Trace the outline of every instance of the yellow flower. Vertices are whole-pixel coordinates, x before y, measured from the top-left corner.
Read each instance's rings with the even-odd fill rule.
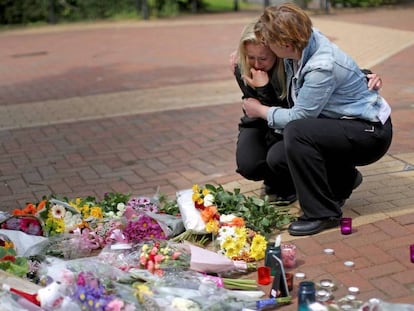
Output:
[[[138,285],[134,285],[134,286],[136,289],[136,295],[138,299],[138,301],[142,303],[144,300],[144,299],[145,296],[149,297],[153,296],[153,293],[150,289],[150,287],[144,284],[140,284]]]
[[[199,193],[198,192],[194,192],[192,195],[192,201],[195,202],[196,202],[200,199],[202,200]]]
[[[103,214],[101,208],[96,206],[90,209],[90,216],[91,216],[95,218],[103,218]]]
[[[14,246],[13,242],[9,241],[4,241],[5,245],[4,246],[5,249],[13,249],[14,247]]]
[[[216,220],[212,219],[206,223],[206,232],[209,233],[217,234],[219,229],[219,222]]]
[[[239,237],[244,237],[242,236],[246,237],[247,236],[247,232],[246,227],[236,227],[235,230],[236,235]]]
[[[231,241],[227,241],[225,249],[225,256],[229,257],[227,258],[231,258],[239,255],[240,250],[237,246],[235,242],[230,240]]]
[[[250,257],[254,258],[256,260],[260,260],[264,258],[265,256],[266,245],[267,243],[265,237],[259,234],[256,234],[253,238],[250,249]]]
[[[194,184],[192,188],[194,194],[195,193],[199,193],[199,188],[198,184]]]

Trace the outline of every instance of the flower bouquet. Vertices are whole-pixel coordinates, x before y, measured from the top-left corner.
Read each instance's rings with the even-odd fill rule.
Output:
[[[174,239],[176,241],[188,240],[195,244],[204,245],[211,239],[207,235],[212,237],[213,235],[217,234],[219,227],[219,220],[220,216],[214,202],[214,197],[208,186],[201,188],[196,184],[190,189],[177,192],[177,200],[180,212],[186,231]]]
[[[264,236],[246,227],[242,219],[233,215],[224,215],[220,218],[222,224],[220,228],[215,242],[219,245],[219,252],[229,258],[236,260],[243,260],[248,262],[260,260],[264,258],[267,244],[266,239]]]
[[[0,222],[0,228],[3,229],[21,231],[29,235],[42,236],[44,235],[43,228],[43,224],[37,216],[37,212],[43,208],[46,204],[46,200],[43,200],[36,205],[31,203],[27,204],[25,208],[21,209],[17,209],[13,210],[12,215],[7,214],[3,214],[2,220]]]
[[[43,274],[42,278],[48,281],[47,285],[38,291],[38,295],[41,307],[47,310],[63,310],[67,311],[78,310],[94,311],[113,310],[125,311],[136,310],[138,305],[131,287],[121,284],[122,280],[128,276],[121,271],[115,268],[102,262],[95,257],[66,261],[56,261],[49,264],[45,264],[38,272]]]
[[[153,241],[148,241],[139,245],[139,269],[145,269],[158,276],[162,276],[166,270],[179,270],[188,269],[190,262],[190,257],[188,252],[181,244],[173,243],[163,240],[151,240]]]
[[[193,236],[200,235],[212,234],[212,238],[216,235],[220,226],[219,219],[221,215],[233,215],[243,219],[246,227],[254,231],[263,235],[268,235],[275,229],[281,229],[295,219],[296,215],[291,215],[289,207],[278,207],[268,201],[268,198],[248,197],[240,193],[240,189],[234,189],[233,192],[226,190],[221,186],[216,187],[210,184],[205,184],[202,188],[196,184],[191,188],[177,192],[177,203],[182,216],[186,232],[176,238],[175,241],[185,240],[189,240],[195,243],[199,242]],[[203,245],[210,240],[202,239]]]
[[[144,310],[222,310],[241,310],[245,307],[253,307],[255,304],[255,298],[228,290],[221,286],[217,286],[217,283],[204,275],[193,271],[167,271],[163,278],[142,284],[135,285],[137,298],[144,308]]]
[[[123,230],[123,234],[124,234],[128,242],[133,243],[138,243],[146,240],[157,239],[167,239],[167,235],[161,226],[158,221],[148,215],[143,213],[144,214],[137,215],[132,218],[128,220]]]
[[[274,229],[282,229],[293,220],[296,219],[296,215],[291,214],[290,207],[279,207],[268,201],[268,198],[261,199],[261,198],[253,196],[246,196],[241,193],[239,188],[232,191],[226,190],[220,185],[216,187],[207,183],[204,187],[208,189],[214,198],[214,203],[220,215],[226,215],[231,214],[243,218],[247,227],[255,231],[264,235],[270,234]]]
[[[136,243],[150,239],[165,239],[179,234],[184,231],[184,227],[181,218],[176,216],[160,213],[159,203],[157,199],[143,196],[131,197],[126,204],[125,209],[124,216],[127,220],[127,223],[124,229],[124,233],[129,241],[132,243]]]

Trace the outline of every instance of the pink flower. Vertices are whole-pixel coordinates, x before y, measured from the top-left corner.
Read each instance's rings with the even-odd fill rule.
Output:
[[[156,255],[158,251],[158,249],[155,245],[150,252],[150,255]]]
[[[82,273],[78,275],[77,281],[77,285],[81,286],[85,286],[86,285],[86,281],[83,273]]]
[[[150,261],[147,262],[146,267],[149,272],[154,273],[155,267],[155,266],[154,262],[150,260]]]
[[[75,281],[75,277],[72,271],[65,269],[64,269],[62,273],[62,280],[63,280],[65,284],[70,285],[74,283]]]
[[[124,212],[124,216],[129,220],[133,218],[138,216],[138,215],[137,211],[132,208],[131,206],[127,206]]]
[[[139,259],[139,261],[142,266],[146,266],[147,262],[147,257],[145,255],[141,255]]]
[[[124,306],[125,305],[123,301],[116,299],[108,303],[105,310],[110,311],[121,311]]]
[[[175,260],[181,255],[181,252],[174,252],[172,255],[172,259]]]
[[[164,259],[164,255],[160,254],[156,254],[158,255],[155,255],[154,259],[155,263],[159,263]]]

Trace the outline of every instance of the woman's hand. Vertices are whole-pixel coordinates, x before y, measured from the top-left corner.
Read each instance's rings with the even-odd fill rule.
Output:
[[[262,105],[257,99],[251,98],[245,98],[247,99],[243,99],[243,103],[242,106],[245,113],[248,117],[253,118],[261,118],[266,120],[267,118],[267,114],[269,107]]]
[[[262,87],[268,84],[269,82],[269,77],[266,71],[261,70],[257,70],[253,68],[251,68],[251,77],[250,77],[243,75],[242,78],[252,87]]]
[[[367,74],[368,82],[368,86],[369,90],[380,90],[382,87],[382,81],[381,77],[377,74],[373,73],[369,74]]]

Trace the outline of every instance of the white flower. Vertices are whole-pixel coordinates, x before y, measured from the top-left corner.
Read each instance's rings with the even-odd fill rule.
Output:
[[[220,216],[220,223],[227,224],[231,223],[236,216],[232,214],[224,214]]]
[[[172,301],[170,306],[177,310],[184,311],[201,311],[201,310],[198,304],[195,302],[188,299],[183,298],[179,297],[175,297]]]
[[[64,218],[65,228],[65,232],[70,232],[74,230],[80,225],[82,224],[82,218],[80,214],[73,214],[69,211],[67,211]]]
[[[120,212],[124,212],[126,207],[124,203],[121,202],[117,204],[117,210]]]
[[[66,210],[65,209],[62,205],[58,205],[56,204],[51,207],[52,218],[60,219],[64,218]]]
[[[235,228],[230,226],[223,226],[219,229],[217,239],[217,241],[221,242],[227,239],[227,237],[228,237],[232,238],[236,236]]]
[[[106,217],[110,218],[115,217],[115,213],[112,211],[108,211],[110,212],[106,212],[105,215]]]
[[[204,198],[204,205],[205,207],[210,206],[212,206],[214,203],[214,196],[211,193],[207,194]]]

